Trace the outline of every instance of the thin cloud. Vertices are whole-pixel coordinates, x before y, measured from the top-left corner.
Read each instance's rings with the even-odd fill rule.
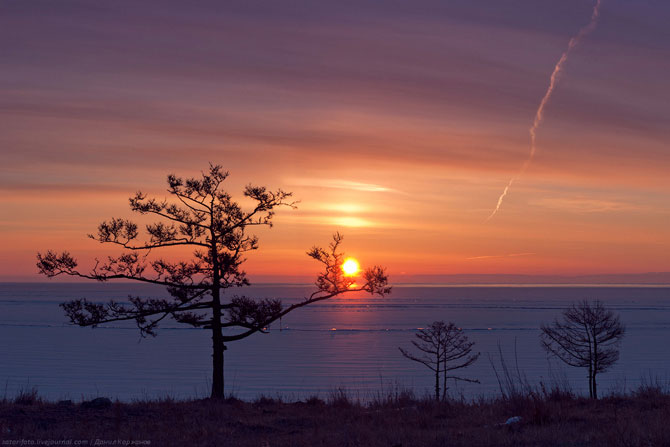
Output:
[[[573,198],[547,198],[531,201],[529,204],[551,209],[580,213],[596,213],[639,210],[642,208],[638,205],[622,201],[595,199],[580,197]]]
[[[344,189],[369,192],[399,192],[401,191],[375,184],[336,179],[323,179],[303,178],[301,179],[288,179],[287,183],[291,185],[317,187],[339,189]]]
[[[525,252],[523,253],[515,253],[500,255],[489,255],[477,256],[465,258],[467,260],[477,260],[497,258],[519,257],[535,255],[537,253],[533,252]]]

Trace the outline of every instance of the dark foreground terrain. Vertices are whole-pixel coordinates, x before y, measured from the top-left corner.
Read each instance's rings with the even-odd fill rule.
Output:
[[[96,405],[66,402],[56,403],[44,402],[33,393],[25,393],[12,400],[0,400],[0,445],[100,445],[208,446],[560,446],[670,446],[670,395],[654,388],[645,388],[627,396],[612,396],[596,401],[575,397],[569,393],[549,392],[509,399],[437,403],[428,399],[416,399],[406,393],[392,393],[364,405],[354,402],[341,393],[334,393],[325,401],[315,398],[303,402],[287,403],[265,398],[250,403],[237,400],[149,401],[126,403],[103,401]],[[505,424],[508,419],[519,415],[520,422]]]

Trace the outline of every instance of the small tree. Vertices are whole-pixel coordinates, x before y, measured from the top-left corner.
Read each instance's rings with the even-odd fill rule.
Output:
[[[561,322],[557,318],[550,326],[542,325],[540,337],[542,345],[547,352],[555,356],[568,365],[588,369],[589,393],[591,398],[597,399],[597,374],[607,371],[619,358],[619,348],[620,342],[625,333],[625,326],[620,322],[620,318],[605,307],[601,301],[590,303],[584,300],[563,311]]]
[[[447,379],[460,380],[479,384],[478,380],[449,375],[451,371],[468,367],[478,359],[480,353],[472,354],[473,342],[469,341],[466,335],[462,333],[461,329],[456,327],[454,323],[445,324],[444,321],[435,321],[427,328],[421,330],[415,334],[419,341],[412,341],[413,345],[424,354],[417,356],[399,347],[401,354],[409,359],[423,364],[435,373],[435,399],[440,400],[440,374],[442,374],[443,381],[442,392],[442,398],[446,399]]]
[[[51,251],[37,255],[39,272],[49,277],[65,275],[101,281],[121,279],[165,286],[169,298],[153,298],[129,297],[129,303],[112,302],[100,303],[79,299],[60,304],[72,324],[92,327],[113,321],[134,320],[142,335],[156,336],[155,331],[161,321],[169,316],[177,322],[212,331],[212,398],[224,397],[224,354],[226,343],[240,340],[258,332],[266,332],[269,325],[295,309],[348,292],[363,291],[384,295],[390,292],[385,271],[380,267],[373,267],[363,272],[362,285],[356,285],[355,278],[345,276],[341,268],[343,256],[338,250],[343,237],[336,233],[328,250],[315,247],[307,253],[323,265],[324,270],[317,278],[316,291],[302,301],[285,308],[279,299],[257,300],[235,294],[225,295],[228,289],[250,285],[242,267],[245,253],[258,249],[258,238],[246,233],[247,228],[255,226],[271,226],[275,208],[282,206],[294,207],[290,193],[279,190],[272,192],[263,187],[248,185],[243,193],[254,205],[246,211],[221,187],[229,174],[219,166],[210,165],[209,170],[199,178],[184,179],[169,174],[167,181],[172,201],[149,198],[140,192],[130,199],[130,209],[140,214],[156,216],[162,220],[145,226],[146,236],[141,238],[138,224],[126,219],[114,218],[99,225],[97,234],[88,236],[102,243],[119,246],[125,249],[120,255],[97,261],[91,271],[80,271],[76,260],[67,251],[60,254]],[[192,258],[176,261],[152,256],[155,252],[177,246],[194,247]]]

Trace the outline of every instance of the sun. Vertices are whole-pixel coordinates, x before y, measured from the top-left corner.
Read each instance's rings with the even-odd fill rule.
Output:
[[[349,257],[345,260],[342,265],[342,269],[345,276],[355,276],[360,270],[360,265],[358,261],[354,258]]]

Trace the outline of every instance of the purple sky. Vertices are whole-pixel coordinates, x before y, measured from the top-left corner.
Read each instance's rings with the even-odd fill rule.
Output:
[[[231,189],[236,192],[248,181],[292,190],[303,203],[296,213],[279,213],[276,232],[262,234],[262,250],[250,266],[263,273],[288,273],[279,265],[292,265],[301,273],[309,264],[303,251],[338,229],[350,237],[350,249],[363,259],[384,263],[395,273],[560,273],[670,271],[670,177],[670,2],[603,0],[599,24],[570,57],[538,134],[538,155],[494,221],[483,225],[507,180],[516,173],[528,154],[528,130],[553,68],[571,36],[587,23],[594,3],[586,0],[526,1],[393,1],[283,2],[10,1],[0,0],[0,186],[2,198],[0,278],[32,276],[36,250],[72,247],[95,253],[83,236],[111,213],[125,215],[126,197],[139,188],[160,192],[165,173],[195,173],[211,161],[224,164],[232,172]]]

